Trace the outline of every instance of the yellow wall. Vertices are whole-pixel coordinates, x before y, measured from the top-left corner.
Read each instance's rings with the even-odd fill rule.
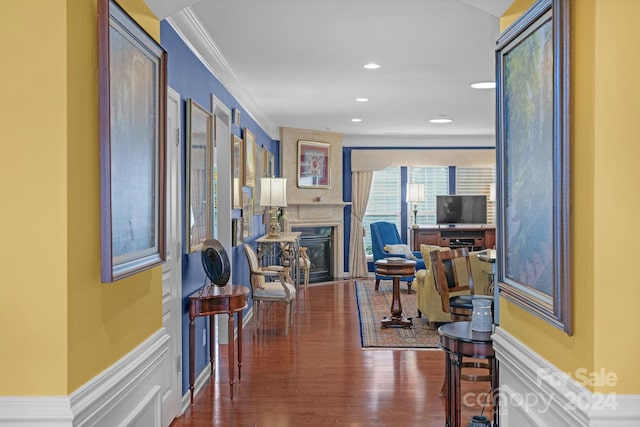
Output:
[[[66,394],[67,362],[67,218],[66,121],[66,7],[62,0],[42,2],[35,8],[31,2],[4,2],[1,8],[4,23],[0,26],[0,41],[3,55],[0,84],[3,101],[0,105],[0,240],[0,259],[2,275],[0,290],[0,395],[49,394]]]
[[[38,7],[22,2],[10,2],[1,9],[7,22],[0,27],[5,61],[0,82],[5,99],[1,107],[0,189],[3,205],[0,215],[0,232],[4,243],[0,248],[4,276],[0,290],[0,338],[2,345],[0,360],[0,395],[67,395],[107,368],[138,345],[161,326],[161,267],[109,285],[100,283],[100,267],[97,78],[97,0],[52,0],[38,3]],[[159,24],[141,0],[119,1],[158,40]]]
[[[640,60],[629,54],[640,39],[640,31],[631,19],[640,15],[640,3],[633,0],[571,0],[572,121],[571,125],[572,245],[571,267],[573,278],[574,335],[570,337],[501,298],[501,326],[532,349],[594,391],[612,391],[604,385],[592,384],[575,377],[578,369],[585,369],[589,372],[598,372],[602,369],[617,376],[615,391],[619,393],[640,393],[640,374],[626,358],[640,350],[637,340],[627,338],[627,334],[634,334],[634,326],[628,324],[635,310],[632,304],[640,295],[635,269],[637,262],[630,247],[624,246],[619,239],[632,242],[639,237],[640,231],[633,227],[635,214],[640,207],[640,192],[631,174],[640,151],[634,135],[639,111],[637,98],[640,94],[633,74],[640,64]],[[534,2],[530,0],[517,0],[501,19],[501,26],[503,30]]]
[[[638,84],[638,73],[640,62],[637,51],[640,40],[640,27],[636,19],[640,16],[640,3],[636,0],[596,0],[593,12],[595,28],[583,28],[583,34],[596,33],[596,42],[594,52],[596,63],[594,88],[595,100],[593,133],[595,140],[594,161],[595,177],[595,264],[594,273],[596,310],[594,314],[595,368],[603,367],[618,374],[619,380],[618,393],[640,393],[640,373],[633,362],[633,355],[640,354],[640,343],[636,338],[640,335],[636,323],[640,293],[639,264],[634,243],[640,241],[640,229],[637,224],[640,207],[640,192],[637,175],[640,156],[638,121],[640,117],[640,88]]]

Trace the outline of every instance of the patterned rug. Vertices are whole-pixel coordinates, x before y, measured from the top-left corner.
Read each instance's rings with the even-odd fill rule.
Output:
[[[400,295],[403,313],[408,318],[413,318],[413,327],[409,329],[395,327],[381,328],[381,320],[385,317],[390,316],[390,310],[392,299],[392,282],[387,280],[380,281],[379,291],[375,291],[375,280],[357,280],[355,283],[361,331],[361,341],[364,348],[426,349],[433,348],[438,348],[439,336],[437,330],[429,330],[426,321],[421,318],[417,318],[416,299],[415,288],[411,294],[407,294],[407,285],[402,282]]]

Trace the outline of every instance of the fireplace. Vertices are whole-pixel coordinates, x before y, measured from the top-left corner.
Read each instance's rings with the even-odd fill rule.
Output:
[[[283,220],[283,230],[301,232],[301,246],[309,247],[313,246],[311,257],[312,267],[310,273],[315,271],[314,275],[310,277],[310,281],[316,282],[338,280],[344,277],[344,244],[343,233],[344,203],[315,202],[307,204],[302,204],[289,201]]]
[[[315,226],[311,227],[293,227],[292,231],[301,233],[300,238],[300,246],[307,248],[307,253],[311,262],[311,267],[309,277],[309,282],[314,283],[330,281],[334,280],[333,273],[333,227],[327,226]]]

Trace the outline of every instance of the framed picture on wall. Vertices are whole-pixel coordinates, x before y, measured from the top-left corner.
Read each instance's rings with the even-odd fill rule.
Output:
[[[268,161],[267,173],[267,177],[275,177],[275,157],[272,153],[268,152],[267,153],[267,158],[268,156],[267,163]]]
[[[186,123],[187,127],[187,145],[186,168],[187,172],[186,189],[186,198],[188,211],[186,219],[187,253],[191,253],[200,250],[205,240],[212,236],[213,174],[213,144],[212,127],[213,115],[191,99],[188,98]]]
[[[244,163],[245,167],[244,172],[244,185],[248,187],[255,187],[256,173],[255,165],[256,163],[256,151],[255,136],[249,129],[245,128],[244,131],[244,138],[245,156]]]
[[[252,236],[253,232],[253,201],[248,189],[243,189],[243,200],[242,233],[243,239],[245,239]]]
[[[242,231],[242,218],[233,218],[232,221],[232,246],[237,246],[242,243],[243,236]]]
[[[259,199],[261,194],[261,179],[264,175],[263,164],[263,153],[266,148],[256,146],[256,156],[255,173],[256,177],[255,184],[252,190],[252,211],[255,215],[255,209],[256,199],[258,199],[257,203],[259,203]]]
[[[262,177],[266,178],[272,176],[269,167],[269,151],[264,147],[263,146],[262,153],[262,165],[263,163],[262,170],[263,170]]]
[[[501,296],[571,335],[572,331],[571,296],[569,206],[570,195],[569,180],[570,151],[569,140],[569,33],[568,0],[540,0],[508,28],[498,40],[496,56],[498,115],[497,140],[498,202],[498,224],[497,279]]]
[[[300,140],[298,143],[297,168],[297,186],[300,188],[330,188],[330,143],[307,141]]]
[[[233,167],[232,175],[232,197],[233,209],[242,209],[242,187],[244,183],[244,144],[243,139],[235,135],[231,135],[232,148],[231,152],[232,154],[232,169]]]
[[[240,126],[241,113],[239,109],[237,108],[233,108],[232,113],[232,121],[236,126]]]
[[[165,50],[112,0],[98,0],[98,76],[101,231],[101,281],[110,283],[160,264],[165,260],[165,167],[167,64]]]

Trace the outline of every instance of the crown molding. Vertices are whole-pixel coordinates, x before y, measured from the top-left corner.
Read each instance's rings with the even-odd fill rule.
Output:
[[[279,129],[265,114],[261,113],[259,106],[251,95],[242,84],[239,78],[225,58],[222,52],[200,22],[189,6],[166,19],[171,26],[187,46],[231,94],[251,118],[274,140],[278,140]]]

